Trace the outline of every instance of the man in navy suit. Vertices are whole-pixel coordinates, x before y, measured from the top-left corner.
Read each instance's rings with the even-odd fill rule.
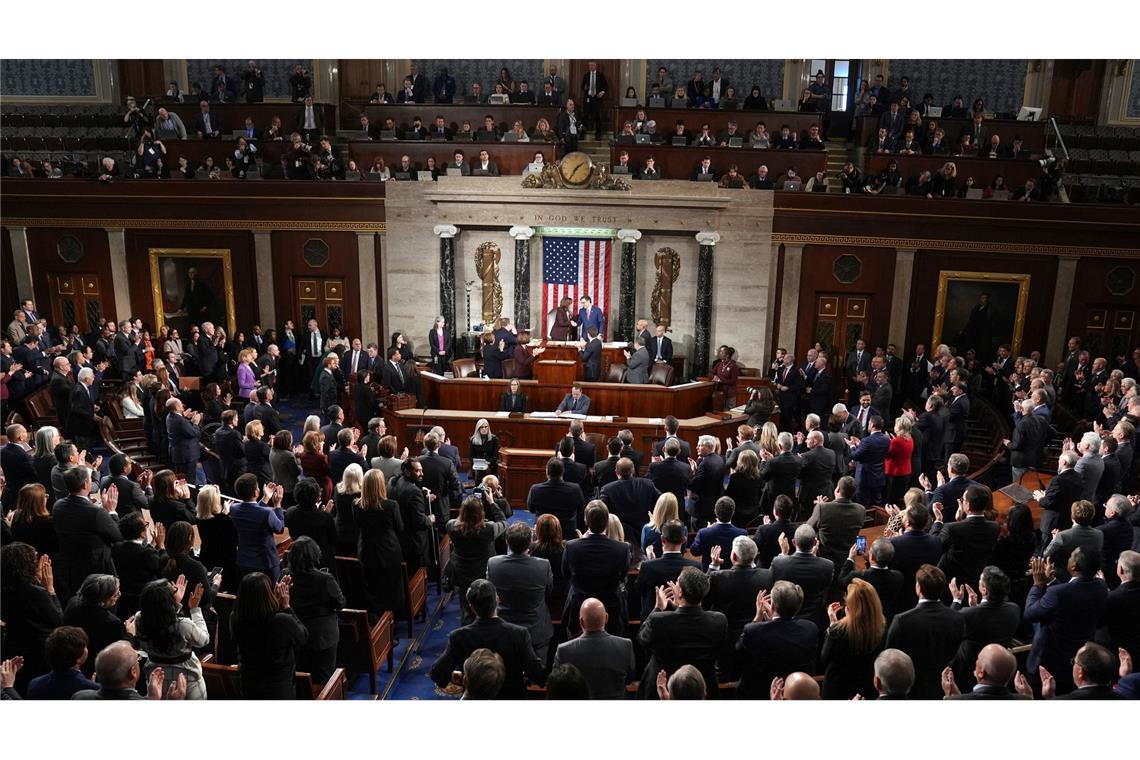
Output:
[[[965,439],[966,422],[970,414],[970,401],[966,393],[966,387],[964,383],[956,383],[951,386],[951,398],[947,406],[948,414],[947,424],[944,439],[944,449],[945,457],[948,461],[950,455],[960,449]]]
[[[586,503],[581,488],[576,484],[567,482],[563,478],[565,470],[562,460],[553,456],[546,464],[547,481],[532,485],[528,493],[526,508],[537,516],[549,513],[558,518],[564,536],[574,536],[578,526],[577,518]]]
[[[588,599],[581,605],[579,619],[583,633],[578,638],[559,644],[554,656],[553,667],[557,668],[561,664],[575,665],[581,672],[589,685],[591,699],[625,699],[625,685],[635,677],[636,661],[632,640],[611,635],[604,630],[608,617],[602,603],[596,599]]]
[[[663,449],[666,442],[671,439],[677,441],[679,446],[678,458],[686,462],[690,460],[690,447],[688,442],[678,437],[677,432],[679,428],[679,420],[675,417],[669,414],[664,420],[664,425],[666,433],[666,438],[655,443],[653,447],[653,457],[659,457],[663,456]]]
[[[701,435],[698,442],[698,462],[693,469],[693,475],[689,487],[692,494],[692,502],[689,511],[695,523],[699,524],[711,522],[716,501],[723,493],[724,478],[727,470],[724,458],[716,452],[718,443],[716,438],[706,435]]]
[[[787,549],[792,553],[775,556],[771,566],[774,581],[784,580],[794,582],[803,590],[804,598],[800,616],[813,621],[823,631],[827,626],[827,596],[835,575],[835,567],[832,561],[818,556],[819,544],[815,530],[807,524],[802,524],[796,528],[792,543]]]
[[[660,493],[673,493],[677,498],[679,506],[683,504],[692,474],[692,469],[687,463],[678,458],[681,450],[678,439],[666,439],[662,452],[665,456],[661,459],[650,464],[648,477]]]
[[[199,424],[202,416],[200,412],[194,412],[188,417],[181,401],[175,397],[167,400],[167,429],[172,470],[186,477],[192,482],[197,481],[197,467],[201,452]]]
[[[1056,679],[1057,691],[1062,694],[1072,690],[1074,684],[1069,667],[1070,661],[1082,645],[1095,638],[1096,626],[1107,606],[1108,590],[1104,580],[1096,577],[1099,566],[1099,556],[1077,547],[1070,555],[1067,568],[1072,578],[1068,583],[1056,582],[1052,561],[1039,557],[1031,557],[1030,568],[1034,584],[1028,593],[1023,619],[1034,626],[1034,638],[1027,664],[1030,676],[1041,675],[1038,668],[1043,668]]]
[[[1073,502],[1080,500],[1083,488],[1083,478],[1075,468],[1079,458],[1075,451],[1063,451],[1058,459],[1058,474],[1051,479],[1046,490],[1036,489],[1033,495],[1042,508],[1040,529],[1043,537],[1050,537],[1054,528],[1065,530],[1071,526],[1071,509]]]
[[[559,442],[556,448],[556,456],[562,464],[564,469],[563,480],[579,487],[586,502],[594,495],[594,488],[591,481],[591,471],[589,467],[576,461],[574,442],[570,437],[564,437]]]
[[[930,564],[924,564],[917,571],[915,581],[915,593],[921,597],[916,607],[896,615],[887,633],[886,647],[899,649],[909,654],[914,663],[916,681],[910,696],[920,699],[936,699],[943,696],[941,681],[943,671],[949,666],[957,652],[965,633],[965,624],[962,615],[942,604],[940,598],[946,589],[946,579],[942,571]]]
[[[804,601],[804,591],[793,582],[779,581],[773,585],[771,595],[765,594],[758,599],[756,619],[744,627],[735,648],[743,655],[743,669],[737,690],[737,699],[767,699],[772,679],[798,671],[814,673],[820,637],[819,627],[807,617],[799,614]]]
[[[590,296],[584,295],[579,300],[580,307],[577,317],[576,325],[579,336],[590,334],[590,329],[595,328],[599,336],[605,336],[605,318],[601,310],[592,304]]]
[[[851,453],[851,460],[857,463],[855,476],[859,502],[865,506],[882,505],[882,491],[885,483],[884,462],[891,442],[886,434],[882,432],[883,419],[876,414],[870,418],[868,423],[869,435],[857,441]]]
[[[671,363],[673,356],[673,343],[671,339],[665,335],[667,327],[663,324],[658,324],[655,328],[655,334],[646,342],[646,347],[650,357],[656,363]]]
[[[782,431],[794,431],[799,427],[800,411],[800,399],[804,390],[805,382],[804,374],[795,363],[793,352],[788,352],[785,357],[783,366],[777,374],[775,382],[778,392],[778,396],[781,413],[780,418]]]
[[[562,416],[563,413],[571,413],[584,415],[588,414],[590,403],[589,397],[584,395],[582,391],[582,386],[576,382],[572,384],[571,392],[567,394],[559,405],[555,412],[556,416]]]
[[[939,472],[939,485],[931,493],[928,489],[928,503],[932,504],[938,502],[942,504],[946,522],[953,522],[956,518],[957,501],[964,495],[970,486],[979,485],[974,481],[966,476],[970,468],[970,461],[967,455],[959,453],[951,455],[947,461],[947,469],[950,479],[945,481]],[[920,481],[929,484],[929,478],[921,478]]]
[[[616,466],[617,479],[601,489],[599,497],[622,522],[624,533],[633,550],[634,557],[639,556],[641,531],[654,507],[657,500],[661,493],[649,478],[637,477],[634,463],[630,458],[622,456]]]
[[[860,378],[859,374],[869,375],[871,368],[871,352],[867,351],[865,341],[861,338],[856,340],[855,348],[847,354],[845,361],[845,370],[849,400],[861,391],[865,380]]]
[[[251,572],[263,572],[275,582],[280,578],[280,560],[274,536],[285,531],[284,510],[280,507],[285,492],[282,487],[271,483],[266,485],[263,501],[259,501],[260,491],[255,474],[247,473],[238,477],[234,486],[235,494],[242,502],[231,507],[230,513],[237,535],[237,563],[242,577]]]
[[[579,352],[579,357],[584,366],[584,373],[586,381],[598,381],[600,373],[602,348],[602,342],[599,336],[599,332],[596,327],[590,327],[588,334],[590,339],[578,342]]]
[[[871,391],[867,390],[862,390],[859,394],[859,401],[858,405],[853,405],[848,409],[850,418],[854,420],[853,424],[858,426],[858,430],[853,436],[861,438],[869,434],[868,424],[871,417],[877,415],[881,416],[880,411],[871,405],[872,395]]]
[[[14,424],[6,427],[5,432],[8,442],[0,451],[0,466],[3,470],[6,478],[2,501],[5,512],[14,509],[20,489],[25,485],[38,482],[31,454],[27,448],[28,432],[24,425]]]
[[[638,593],[641,599],[640,617],[643,621],[652,611],[655,605],[657,588],[675,581],[685,567],[701,568],[697,561],[683,557],[683,549],[687,531],[679,520],[668,520],[662,528],[661,538],[662,552],[660,557],[648,559],[640,564],[637,585]]]
[[[894,552],[894,558],[890,566],[903,574],[904,581],[897,609],[899,611],[913,607],[916,601],[915,590],[915,579],[919,568],[926,564],[936,566],[942,557],[942,543],[939,538],[926,532],[931,520],[930,513],[924,504],[917,504],[907,508],[903,515],[904,532],[890,539]]]
[[[819,417],[821,427],[826,428],[829,417],[829,413],[832,406],[831,397],[831,375],[827,365],[827,358],[818,356],[812,366],[814,370],[809,379],[809,383],[805,390],[808,400],[810,411]]]
[[[735,510],[735,502],[731,497],[723,496],[716,502],[714,509],[717,521],[710,525],[699,530],[690,548],[691,555],[701,557],[701,568],[707,571],[709,566],[713,547],[719,546],[721,556],[731,556],[733,540],[738,536],[747,535],[747,531],[732,524],[732,520]]]
[[[604,504],[592,503],[585,513],[585,522],[588,530],[582,538],[568,541],[564,550],[562,572],[568,583],[567,597],[562,619],[568,622],[568,633],[572,636],[578,633],[579,610],[584,601],[592,597],[602,602],[609,616],[606,630],[613,635],[621,635],[624,631],[628,617],[621,599],[620,585],[627,577],[630,559],[628,544],[608,538],[605,533],[609,520],[609,510]]]

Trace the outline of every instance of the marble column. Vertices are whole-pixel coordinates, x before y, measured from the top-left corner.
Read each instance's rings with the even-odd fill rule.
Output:
[[[535,234],[534,228],[527,226],[511,226],[509,233],[515,242],[514,291],[514,323],[516,328],[531,327],[530,286],[530,240]]]
[[[896,248],[896,260],[895,264],[890,323],[888,327],[888,342],[895,344],[898,356],[905,355],[907,348],[907,330],[916,249]]]
[[[434,234],[440,237],[439,260],[440,314],[444,317],[446,323],[453,326],[453,343],[452,350],[454,351],[456,338],[460,332],[466,334],[469,326],[459,326],[456,321],[456,295],[455,262],[456,252],[455,239],[459,232],[459,228],[453,225],[436,225],[433,229]]]
[[[1043,366],[1052,366],[1063,358],[1067,337],[1066,333],[1070,311],[1076,270],[1080,258],[1073,256],[1059,256],[1058,265],[1047,342],[1043,351]],[[1027,347],[1022,345],[1022,353],[1027,353]]]
[[[125,235],[125,230],[121,228],[106,228],[108,240],[110,263],[110,275],[113,283],[115,312],[119,321],[133,317],[131,300],[128,285],[129,280],[126,256]]]
[[[377,311],[376,274],[376,255],[375,232],[358,232],[358,272],[360,280],[360,316],[361,336],[376,336],[377,344],[381,343]],[[362,342],[367,343],[368,338]]]
[[[719,233],[711,231],[700,231],[695,236],[700,247],[698,262],[695,322],[694,354],[691,365],[691,376],[696,377],[708,374],[710,363],[712,307],[713,297],[713,257],[714,247],[721,237]]]
[[[803,260],[803,244],[784,243],[783,277],[779,285],[781,301],[777,348],[782,347],[794,353],[798,359],[802,357],[796,351],[799,301]]]
[[[273,327],[277,324],[271,237],[271,231],[254,231],[255,274],[258,297],[258,318],[263,330]]]
[[[766,268],[762,267],[759,271],[763,273],[762,279],[763,285],[764,299],[757,307],[757,325],[762,332],[759,342],[761,350],[759,355],[763,361],[765,357],[773,356],[776,347],[773,343],[773,326],[778,318],[775,307],[776,297],[779,287],[777,279],[780,243],[771,243],[770,248],[770,254]]]
[[[637,229],[618,229],[617,235],[622,245],[621,264],[618,299],[618,317],[616,331],[611,331],[611,339],[632,340],[635,327],[636,317],[637,273],[637,243],[643,234]]]
[[[9,227],[10,237],[13,253],[15,272],[15,278],[19,299],[35,299],[27,231],[25,227]]]

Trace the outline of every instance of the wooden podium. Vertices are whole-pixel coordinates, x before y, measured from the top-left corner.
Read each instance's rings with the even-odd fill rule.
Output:
[[[580,366],[580,361],[540,359],[534,363],[535,377],[539,383],[559,385],[568,388],[577,379]]]

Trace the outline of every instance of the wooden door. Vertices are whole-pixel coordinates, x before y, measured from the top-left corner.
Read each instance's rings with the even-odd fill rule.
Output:
[[[1129,360],[1134,347],[1140,344],[1140,331],[1137,324],[1137,314],[1139,310],[1133,306],[1126,307],[1106,305],[1094,305],[1087,308],[1082,347],[1088,350],[1091,357],[1105,357],[1111,366],[1115,366],[1114,357],[1122,356]]]
[[[120,92],[122,96],[131,95],[135,96],[141,106],[147,97],[161,96],[166,90],[166,84],[162,59],[120,59],[118,63]]]
[[[375,59],[340,59],[338,63],[340,87],[340,94],[343,99],[356,98],[369,98],[379,83],[389,84],[385,77],[385,66],[383,61]]]
[[[95,273],[49,273],[50,308],[52,324],[70,326],[76,323],[85,334],[97,326],[100,318],[105,314],[99,275]]]
[[[1049,98],[1048,109],[1049,115],[1060,119],[1087,122],[1094,122],[1098,115],[1103,80],[1106,72],[1106,60],[1096,60],[1056,59],[1054,63],[1054,69]]]
[[[306,278],[298,277],[293,279],[296,302],[295,312],[300,317],[296,327],[303,332],[305,324],[311,319],[316,319],[320,328],[325,335],[330,334],[334,327],[339,327],[346,336],[349,332],[351,325],[347,324],[344,278]]]
[[[578,104],[577,109],[582,111],[584,100],[584,93],[581,87],[582,80],[588,71],[588,62],[592,60],[597,64],[597,68],[604,76],[609,87],[603,100],[603,104],[607,110],[619,102],[623,93],[618,91],[620,86],[620,76],[619,61],[616,59],[573,59],[570,64],[566,86],[567,91],[572,93]]]
[[[832,398],[839,398],[846,387],[844,379],[844,363],[847,352],[854,349],[856,340],[869,334],[870,295],[828,294],[819,294],[816,300],[813,341],[821,344],[828,353],[828,365],[832,372]],[[805,355],[796,355],[797,362],[801,364],[806,360]]]

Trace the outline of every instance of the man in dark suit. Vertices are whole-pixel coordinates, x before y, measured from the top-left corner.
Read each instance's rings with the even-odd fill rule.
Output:
[[[67,427],[71,394],[74,387],[74,383],[71,378],[71,366],[69,360],[63,356],[59,356],[52,360],[52,371],[49,383],[49,391],[57,417],[63,425],[65,436],[70,437],[70,431]]]
[[[792,521],[796,510],[793,500],[785,494],[777,497],[773,507],[773,515],[770,520],[766,515],[763,524],[757,527],[754,538],[758,550],[757,563],[763,567],[770,567],[774,559],[784,553],[779,542],[782,535],[789,545],[793,539],[796,526]]]
[[[1116,659],[1111,651],[1096,643],[1088,642],[1079,649],[1073,659],[1071,676],[1076,689],[1055,698],[1062,700],[1117,700],[1125,697],[1113,690],[1112,685],[1117,677]],[[1043,693],[1043,697],[1048,699],[1049,695]]]
[[[663,458],[652,463],[649,468],[648,477],[660,493],[672,493],[677,497],[678,505],[684,504],[692,473],[692,467],[677,458],[681,450],[679,440],[674,438],[666,441],[663,450]]]
[[[981,650],[992,643],[1002,647],[1012,646],[1014,636],[1021,623],[1021,611],[1017,604],[1009,601],[1010,578],[996,566],[988,566],[981,573],[976,592],[952,581],[950,587],[953,598],[951,609],[959,611],[965,624],[964,637],[956,655],[953,667],[958,685],[973,686],[975,675],[969,671]],[[963,606],[968,600],[969,606]]]
[[[858,442],[851,452],[851,460],[857,463],[855,478],[859,501],[865,505],[874,506],[883,504],[882,494],[885,483],[884,463],[891,441],[883,431],[883,417],[874,414],[868,421],[868,435]]]
[[[881,416],[880,410],[871,405],[873,394],[869,389],[864,389],[858,393],[858,404],[850,407],[848,421],[854,420],[852,437],[863,438],[869,434],[868,426],[871,417],[877,415]]]
[[[708,570],[715,549],[720,557],[729,555],[735,538],[747,535],[747,531],[734,525],[732,521],[735,510],[735,503],[731,497],[723,496],[715,503],[716,522],[699,530],[690,548],[691,555],[702,557],[701,563],[702,569]]]
[[[796,494],[796,482],[802,467],[802,461],[792,453],[795,441],[790,433],[784,432],[779,434],[777,441],[779,455],[773,456],[766,450],[761,451],[762,464],[760,470],[760,479],[764,485],[761,501],[761,511],[765,514],[770,514],[776,498],[782,494],[794,499]]]
[[[693,496],[688,510],[695,524],[706,524],[712,520],[716,501],[722,495],[725,476],[727,470],[724,458],[716,452],[718,443],[715,437],[703,435],[698,439],[698,461],[693,470],[693,475],[688,488]]]
[[[865,341],[861,338],[856,340],[855,348],[847,354],[845,361],[845,374],[848,391],[848,401],[857,398],[863,387],[864,380],[860,379],[859,374],[869,375],[871,368],[871,354],[866,348]]]
[[[584,503],[594,496],[595,491],[591,479],[591,469],[575,460],[573,440],[568,437],[565,437],[559,441],[554,454],[563,467],[562,481],[577,486],[581,491]]]
[[[814,673],[820,637],[820,628],[807,616],[800,614],[804,599],[804,591],[794,583],[786,581],[775,581],[770,596],[766,594],[757,598],[755,619],[744,627],[735,648],[742,654],[742,671],[737,690],[737,699],[768,699],[772,680],[777,677],[784,677],[793,672]]]
[[[38,482],[31,453],[28,448],[28,431],[23,425],[13,424],[4,429],[8,441],[0,451],[0,466],[5,476],[4,490],[0,501],[6,514],[15,508],[20,489],[25,485]]]
[[[1009,686],[1017,669],[1016,657],[1005,646],[997,644],[989,644],[978,653],[970,679],[977,681],[970,691],[962,693],[952,670],[948,667],[942,672],[941,679],[944,698],[950,700],[1023,700],[1029,697],[1010,691]]]
[[[1000,528],[996,521],[987,519],[986,512],[992,508],[992,495],[988,487],[974,484],[965,492],[966,513],[965,518],[944,526],[940,518],[944,509],[949,509],[951,505],[936,506],[934,532],[940,535],[944,550],[939,566],[948,578],[956,581],[958,585],[976,585],[984,567],[988,565],[997,543]],[[955,505],[952,509],[961,509]]]
[[[306,325],[306,331],[299,337],[297,347],[299,354],[300,369],[298,371],[298,383],[299,387],[308,391],[313,377],[322,367],[321,360],[323,359],[326,336],[322,334],[315,319],[310,319]]]
[[[956,519],[955,511],[959,499],[963,497],[969,488],[978,484],[966,476],[970,469],[970,459],[964,454],[951,454],[946,461],[946,468],[950,479],[940,483],[937,488],[927,494],[930,503],[942,503],[944,515],[948,514],[950,522]],[[938,481],[944,480],[939,476]]]
[[[810,412],[819,416],[821,426],[826,426],[829,418],[829,413],[832,406],[831,397],[831,373],[827,365],[827,359],[819,356],[814,363],[814,373],[805,389],[808,400]]]
[[[1030,568],[1034,584],[1029,590],[1023,617],[1024,622],[1034,625],[1035,634],[1027,665],[1031,678],[1038,674],[1038,667],[1044,667],[1055,679],[1058,693],[1068,693],[1074,686],[1069,668],[1070,660],[1081,646],[1095,638],[1095,629],[1107,606],[1108,590],[1104,581],[1096,576],[1099,566],[1098,557],[1078,548],[1071,553],[1067,568],[1072,579],[1066,583],[1056,582],[1052,561],[1039,557],[1031,557]]]
[[[889,539],[879,538],[867,549],[867,570],[855,570],[856,545],[853,543],[839,572],[839,586],[844,589],[854,577],[863,580],[873,586],[878,594],[888,626],[899,607],[899,601],[904,583],[903,573],[890,567],[895,555],[894,548]]]
[[[584,113],[587,129],[592,121],[595,133],[595,140],[601,140],[603,104],[608,90],[608,84],[604,73],[598,70],[596,62],[590,61],[587,65],[588,70],[584,74],[582,78],[581,94],[584,101]]]
[[[1031,399],[1025,399],[1018,402],[1022,410],[1016,417],[1012,438],[1003,440],[1003,444],[1009,452],[1013,483],[1020,483],[1021,478],[1028,470],[1038,468],[1041,463],[1041,456],[1049,436],[1049,422],[1045,417],[1033,414],[1034,404]]]
[[[677,432],[679,428],[679,420],[675,417],[669,414],[664,420],[664,425],[666,433],[665,439],[654,443],[652,455],[655,457],[662,457],[664,445],[668,440],[672,439],[677,441],[679,446],[678,459],[687,462],[691,459],[691,450],[688,442],[678,437]]]
[[[558,113],[556,131],[563,144],[566,153],[578,151],[578,139],[586,130],[580,114],[575,109],[575,100],[567,97],[565,107]]]
[[[193,130],[200,139],[219,139],[225,130],[220,114],[211,110],[208,102],[204,100],[199,103],[199,112],[194,119]]]
[[[419,459],[423,469],[423,487],[427,487],[436,498],[431,503],[433,512],[436,516],[436,525],[444,525],[450,513],[453,496],[460,493],[460,485],[455,467],[451,460],[439,454],[438,450],[441,442],[436,434],[428,433],[424,438],[424,453]]]
[[[236,410],[228,409],[222,413],[221,424],[214,433],[213,450],[221,460],[221,475],[222,481],[218,484],[225,495],[233,496],[233,486],[237,477],[244,473],[246,464],[242,434],[238,429],[238,414]]]
[[[328,455],[333,445],[337,444],[339,433],[344,427],[344,414],[342,409],[338,405],[334,405],[328,408],[329,423],[319,429],[323,439],[322,449],[324,454]]]
[[[526,523],[516,522],[509,527],[506,534],[508,553],[490,558],[487,568],[487,580],[494,584],[499,598],[499,615],[508,622],[524,627],[529,631],[534,650],[540,662],[547,662],[548,647],[554,633],[546,600],[553,587],[553,574],[548,560],[530,556],[528,552],[532,539],[532,529]]]
[[[917,504],[906,509],[903,515],[903,533],[890,539],[895,552],[894,558],[891,566],[903,574],[904,582],[898,611],[912,608],[918,600],[914,592],[916,575],[920,567],[927,564],[937,565],[942,555],[942,544],[940,538],[925,532],[931,521],[931,515],[925,505]]]
[[[86,466],[68,468],[62,477],[69,495],[55,503],[52,508],[52,520],[60,547],[55,559],[55,576],[60,599],[65,601],[78,591],[84,580],[92,573],[115,574],[111,550],[113,545],[122,540],[117,524],[115,511],[118,499],[117,489],[111,489],[101,495],[101,504],[95,504],[88,498],[91,491],[91,472]]]
[[[537,483],[531,486],[527,498],[527,509],[536,515],[552,514],[558,518],[562,529],[563,536],[574,536],[578,526],[578,517],[585,505],[585,498],[579,485],[564,480],[565,467],[563,461],[557,457],[552,457],[547,463],[546,468],[547,480],[542,483]]]
[[[788,351],[783,364],[775,379],[781,413],[780,417],[781,429],[785,431],[793,431],[799,427],[800,411],[800,399],[803,393],[805,384],[805,378],[803,373],[795,363],[793,354]]]
[[[199,427],[202,415],[198,412],[188,413],[179,399],[173,397],[167,401],[167,432],[169,444],[169,453],[173,470],[187,478],[192,483],[196,482],[198,462],[201,454],[200,432]]]
[[[529,632],[525,627],[507,622],[497,615],[496,589],[492,582],[478,578],[467,587],[466,602],[477,618],[474,622],[449,633],[447,648],[431,667],[430,676],[438,687],[445,687],[451,682],[452,674],[476,649],[487,648],[502,657],[506,672],[506,676],[497,699],[525,699],[527,680],[540,685],[544,683],[547,675],[542,662],[536,655]]]
[[[940,396],[932,395],[926,400],[923,411],[919,416],[914,426],[921,434],[923,438],[922,465],[922,473],[928,478],[934,477],[934,473],[942,467],[944,446],[945,420],[941,413],[943,403]]]
[[[705,679],[706,693],[711,696],[717,694],[716,660],[723,647],[728,635],[727,619],[723,613],[704,610],[701,605],[709,590],[710,584],[708,576],[695,567],[688,567],[682,570],[676,581],[655,590],[655,604],[649,614],[643,618],[637,640],[651,657],[642,676],[640,695],[652,699],[657,672],[664,670],[668,676],[683,665],[691,665],[697,668]],[[667,610],[670,602],[676,607],[671,611]]]
[[[338,405],[341,388],[337,376],[337,371],[339,367],[339,358],[334,354],[329,354],[323,361],[323,367],[320,372],[318,384],[319,392],[319,408],[327,415],[330,408]]]
[[[617,480],[616,466],[621,458],[622,442],[619,438],[613,437],[607,443],[608,457],[595,463],[593,470],[593,481],[596,488],[602,489],[607,485]]]
[[[577,638],[558,645],[553,662],[554,669],[564,664],[578,667],[589,686],[591,699],[625,699],[625,685],[635,677],[636,661],[632,640],[612,635],[604,631],[608,617],[604,605],[597,599],[589,598],[580,607],[579,620],[582,634]]]
[[[756,611],[756,599],[761,591],[770,591],[773,584],[771,571],[756,567],[757,548],[754,540],[745,534],[734,538],[729,553],[730,561],[728,569],[723,569],[725,552],[715,548],[711,551],[710,578],[710,591],[704,602],[704,608],[724,613],[728,622],[728,637],[718,660],[718,673],[721,680],[733,680],[739,678],[743,658],[735,649],[745,625],[753,621]]]
[[[1105,569],[1105,562],[1102,553],[1104,533],[1089,526],[1097,515],[1097,509],[1087,500],[1075,501],[1071,509],[1072,526],[1064,531],[1054,530],[1051,541],[1047,541],[1042,555],[1053,560],[1058,582],[1066,582],[1070,579],[1063,569],[1071,552],[1078,548],[1096,558],[1098,567]]]
[[[1051,536],[1053,529],[1067,529],[1071,524],[1071,510],[1073,502],[1080,500],[1084,485],[1082,477],[1075,469],[1079,458],[1075,451],[1063,451],[1058,458],[1058,474],[1051,479],[1046,490],[1035,490],[1033,495],[1042,508],[1040,529],[1042,537]]]
[[[941,684],[942,672],[952,661],[964,636],[965,625],[960,614],[944,606],[940,600],[945,591],[946,581],[944,574],[933,565],[925,564],[916,572],[915,593],[921,598],[917,606],[894,617],[887,634],[886,647],[899,649],[909,654],[914,662],[916,680],[910,696],[922,699],[936,699],[943,695]]]
[[[595,503],[585,510],[586,534],[581,538],[569,540],[564,549],[562,572],[568,583],[567,597],[562,619],[568,623],[568,635],[576,635],[580,608],[588,598],[596,598],[604,605],[608,616],[606,630],[615,636],[623,633],[628,617],[621,596],[624,592],[621,586],[628,573],[630,558],[628,545],[609,538],[605,535],[609,520],[609,512],[605,505]]]
[[[617,479],[600,489],[599,498],[605,502],[611,513],[618,516],[622,523],[624,532],[634,557],[640,557],[640,540],[641,532],[661,493],[649,478],[637,477],[633,460],[623,456],[618,462],[616,468]]]
[[[797,457],[800,467],[798,476],[800,481],[799,510],[801,514],[811,514],[819,497],[826,497],[834,491],[834,477],[837,467],[837,454],[825,446],[825,437],[822,431],[815,429],[808,433],[805,441],[807,450]]]
[[[672,340],[666,336],[666,327],[663,323],[655,326],[655,334],[645,343],[647,351],[651,359],[656,363],[670,363],[673,357],[674,351]]]
[[[332,480],[333,484],[339,484],[347,467],[353,464],[359,465],[363,471],[369,469],[369,464],[358,451],[354,440],[356,433],[355,428],[341,428],[337,435],[336,449],[329,453],[328,457]]]
[[[641,599],[640,617],[643,621],[654,609],[657,589],[671,582],[676,581],[681,572],[688,567],[700,569],[700,565],[697,561],[685,558],[682,553],[686,536],[685,526],[678,520],[669,520],[662,528],[661,538],[662,553],[661,557],[648,559],[640,564],[637,585],[638,594]]]
[[[946,430],[943,443],[944,451],[944,456],[947,460],[951,454],[960,450],[965,439],[966,431],[966,422],[970,414],[970,401],[966,393],[967,389],[964,383],[959,382],[951,385],[951,398],[946,408],[948,413]]]
[[[87,448],[94,445],[99,438],[98,427],[97,408],[93,397],[94,379],[94,370],[89,367],[85,367],[78,372],[78,380],[73,387],[69,406],[67,427],[72,437],[81,448]]]
[[[864,523],[866,510],[864,506],[853,501],[856,489],[854,478],[845,475],[839,481],[834,490],[833,499],[816,503],[806,524],[817,531],[820,543],[819,556],[829,559],[836,568],[840,568]]]
[[[590,399],[582,391],[582,386],[576,382],[572,384],[571,392],[565,396],[558,406],[555,412],[556,416],[560,416],[565,413],[569,413],[585,415],[589,413]]]
[[[641,472],[644,458],[644,454],[633,448],[634,437],[631,429],[623,429],[618,432],[617,438],[622,441],[623,447],[620,456],[630,459],[634,466],[634,474],[637,475]]]
[[[798,584],[804,593],[804,600],[799,616],[813,621],[823,631],[827,625],[827,595],[835,575],[835,568],[832,561],[818,556],[819,544],[815,530],[808,525],[804,524],[796,528],[793,540],[787,549],[789,553],[773,558],[771,567],[774,581],[785,580]]]
[[[579,359],[583,362],[585,381],[591,381],[599,380],[601,361],[602,343],[596,327],[591,327],[588,332],[589,340],[578,342],[579,352]]]

